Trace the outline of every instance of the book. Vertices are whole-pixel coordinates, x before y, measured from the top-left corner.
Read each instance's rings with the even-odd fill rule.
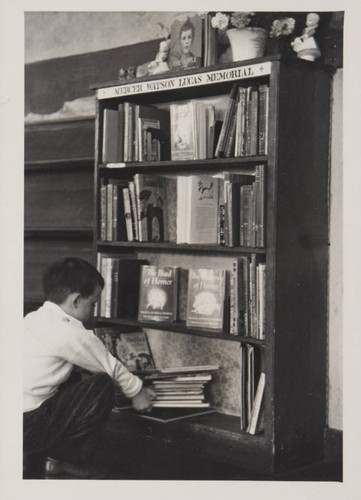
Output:
[[[226,271],[223,269],[189,269],[187,305],[186,327],[209,329],[215,331],[223,332],[226,292]]]
[[[107,220],[106,224],[107,228],[107,233],[109,237],[108,241],[126,241],[127,239],[126,221],[124,209],[123,190],[127,183],[121,180],[109,179],[108,186],[112,186],[107,190],[106,195],[110,198],[107,202],[108,209],[107,212]]]
[[[174,322],[177,318],[178,282],[178,267],[174,266],[161,267],[153,265],[144,265],[141,269],[141,273],[139,289],[139,296],[138,321],[164,322]]]
[[[243,345],[240,345],[240,430],[246,430],[247,425],[246,404],[246,351]]]
[[[250,156],[258,154],[258,87],[248,87],[247,91],[246,116],[245,144],[245,156]]]
[[[170,159],[170,113],[168,109],[159,108],[152,106],[141,104],[136,104],[134,110],[134,125],[135,147],[135,161],[157,161]]]
[[[148,262],[143,259],[139,259],[134,255],[129,254],[118,256],[100,253],[98,261],[99,271],[103,276],[105,283],[103,291],[100,300],[100,315],[106,318],[137,317],[140,273],[141,266]]]
[[[219,180],[210,176],[198,175],[192,176],[182,176],[177,179],[177,243],[200,244],[217,244],[218,240],[218,212],[219,208],[218,199],[218,186]]]
[[[233,260],[230,274],[230,283],[229,287],[230,291],[230,324],[229,333],[232,335],[240,335],[245,333],[244,316],[245,307],[244,302],[244,278],[243,274],[244,268],[242,258]]]
[[[268,155],[268,140],[269,118],[269,85],[259,85],[259,128],[258,135],[259,133],[258,142],[258,155]]]
[[[235,112],[235,108],[237,103],[237,93],[238,85],[234,84],[230,93],[228,101],[228,105],[225,114],[222,126],[216,148],[215,156],[218,157],[224,156],[224,153],[229,132],[230,126],[233,116]]]
[[[254,390],[255,364],[254,355],[255,357],[254,346],[247,344],[245,345],[246,355],[246,400],[247,422],[249,423],[251,419],[252,412],[254,399]]]
[[[131,205],[130,193],[129,188],[123,188],[123,194],[124,212],[126,227],[127,240],[130,241],[134,241],[134,234],[133,223]]]
[[[115,336],[114,329],[110,328],[95,328],[94,330],[94,334],[99,338],[110,353],[115,357],[117,357],[115,349]]]
[[[155,408],[175,408],[179,407],[184,408],[190,407],[189,408],[197,407],[195,408],[208,408],[210,407],[210,403],[206,402],[202,402],[180,401],[177,402],[173,401],[154,401],[151,405]]]
[[[239,174],[225,171],[223,174],[223,185],[225,209],[225,239],[225,246],[239,246],[241,242],[240,232],[241,228],[241,219],[242,213],[241,198],[242,186],[248,185],[254,181],[254,176],[252,171],[245,171]]]
[[[172,161],[181,160],[193,160],[197,159],[197,140],[195,124],[195,108],[194,101],[187,101],[189,102],[181,103],[171,104],[170,108],[171,126],[171,157]]]
[[[239,87],[238,90],[237,115],[236,123],[235,140],[235,148],[234,157],[241,157],[245,156],[245,141],[246,119],[246,103],[247,89],[244,87]]]
[[[134,178],[138,223],[139,241],[164,241],[164,225],[166,209],[166,182],[164,177],[155,175],[135,174]]]
[[[265,339],[266,321],[266,306],[265,302],[266,292],[265,288],[266,286],[266,263],[260,263],[257,267],[257,305],[258,327],[257,338],[261,339]]]
[[[146,333],[142,331],[136,331],[138,332],[120,333],[115,341],[115,352],[118,359],[132,372],[143,372],[155,368],[154,360],[151,352]]]
[[[102,149],[102,163],[114,163],[119,161],[119,114],[117,110],[109,109],[105,108],[103,116],[103,126]]]
[[[203,66],[211,66],[217,64],[217,37],[216,30],[213,28],[211,23],[212,15],[208,13],[205,15],[204,28],[204,61]]]
[[[139,161],[141,162],[160,161],[162,156],[161,155],[160,142],[156,135],[156,131],[160,131],[160,124],[159,120],[150,119],[144,118],[138,118],[138,137]]]
[[[171,71],[180,71],[188,69],[201,67],[203,62],[203,20],[201,16],[195,15],[185,19],[175,19],[171,25],[170,33],[171,37],[170,54],[169,52],[168,64]]]
[[[257,429],[257,423],[258,425],[262,406],[266,380],[265,373],[262,372],[260,375],[255,396],[251,415],[249,423],[247,428],[247,432],[251,434],[255,434]]]
[[[139,241],[139,235],[138,212],[138,206],[137,201],[136,190],[134,181],[129,181],[128,185],[129,193],[130,205],[131,217],[133,229],[134,241]]]
[[[98,229],[99,238],[102,242],[107,240],[106,224],[107,224],[107,185],[103,183],[100,187],[99,194],[99,231]]]

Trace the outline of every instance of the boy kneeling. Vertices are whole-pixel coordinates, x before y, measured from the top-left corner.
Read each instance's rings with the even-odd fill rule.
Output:
[[[90,465],[91,457],[97,446],[97,440],[104,424],[112,409],[114,394],[114,383],[118,384],[125,395],[132,399],[132,407],[139,412],[151,409],[152,392],[142,386],[142,381],[134,375],[118,360],[112,356],[93,332],[84,328],[92,319],[95,305],[104,286],[104,280],[98,271],[84,260],[77,258],[67,258],[51,265],[43,275],[43,288],[47,300],[38,310],[27,315],[24,320],[24,425],[23,440],[24,456],[40,453],[47,455],[46,470],[49,477],[60,475],[68,477],[87,478],[95,477],[97,471]],[[94,373],[91,377],[75,381],[74,365]]]

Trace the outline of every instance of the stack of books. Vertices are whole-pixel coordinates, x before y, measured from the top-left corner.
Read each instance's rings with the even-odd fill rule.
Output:
[[[144,376],[144,379],[154,391],[156,395],[153,404],[153,408],[210,408],[210,403],[206,400],[205,391],[205,387],[212,379],[212,373],[220,368],[218,365],[206,365],[204,366],[194,366],[171,368],[166,368],[157,370],[153,373]]]

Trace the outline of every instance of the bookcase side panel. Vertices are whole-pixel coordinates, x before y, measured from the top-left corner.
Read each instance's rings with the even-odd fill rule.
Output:
[[[275,305],[274,368],[274,428],[276,465],[288,467],[323,455],[323,435],[326,422],[326,351],[327,329],[328,207],[328,133],[330,88],[330,76],[320,70],[306,67],[288,67],[280,75],[279,127],[277,174]]]

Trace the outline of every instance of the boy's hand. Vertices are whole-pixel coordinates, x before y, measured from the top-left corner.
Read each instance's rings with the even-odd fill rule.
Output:
[[[143,387],[139,393],[133,398],[132,399],[132,406],[136,411],[141,412],[148,412],[151,410],[152,404],[152,400],[153,400],[155,396],[155,392],[151,389],[149,388]]]

